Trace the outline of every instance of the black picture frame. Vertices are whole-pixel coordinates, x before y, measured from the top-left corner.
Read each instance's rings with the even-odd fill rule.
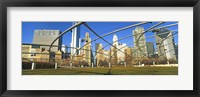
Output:
[[[199,54],[199,46],[200,41],[199,37],[200,27],[200,0],[1,0],[0,3],[0,95],[3,97],[87,97],[123,97],[200,97],[200,90],[199,92],[200,84],[200,77]],[[192,27],[194,28],[193,35],[194,33],[193,40],[193,58],[194,56],[193,62],[194,60],[193,67],[193,79],[193,90],[116,90],[118,91],[112,90],[70,90],[66,91],[48,90],[39,90],[35,91],[25,90],[7,90],[7,51],[8,53],[7,46],[7,7],[66,7],[64,6],[83,7],[89,7],[87,6],[94,7],[193,7],[193,22],[194,26]]]

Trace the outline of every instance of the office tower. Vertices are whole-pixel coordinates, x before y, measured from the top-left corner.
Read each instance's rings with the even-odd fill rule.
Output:
[[[62,45],[61,51],[63,52],[62,57],[63,58],[67,58],[69,56],[68,47],[66,45]]]
[[[113,46],[117,46],[115,47],[118,48],[118,38],[116,34],[114,34],[113,39]]]
[[[100,43],[95,43],[95,55],[97,55],[97,51],[99,47]]]
[[[118,57],[117,52],[118,52],[117,48],[113,48],[115,47],[111,48],[111,64],[113,65],[117,65],[118,63]],[[116,47],[116,43],[114,46]]]
[[[147,42],[146,45],[147,43],[146,47],[147,45],[147,51],[148,57],[153,57],[154,55],[154,46],[153,42]]]
[[[100,43],[95,43],[95,64],[97,67],[97,51],[99,47]]]
[[[113,57],[117,57],[116,61],[117,60],[118,61],[114,63],[120,63],[118,62],[124,61],[125,57],[125,55],[124,51],[127,47],[125,43],[121,44],[118,43],[118,38],[116,34],[114,34],[113,39],[113,46],[117,47],[115,49],[114,47],[112,48],[113,52]],[[117,53],[114,53],[115,52]]]
[[[91,40],[91,39],[88,32],[86,32],[85,37],[85,42],[84,46],[85,44],[84,49],[84,59],[89,65],[90,66],[91,66],[92,58],[92,53],[91,42],[90,44]]]
[[[104,50],[104,57],[107,62],[110,62],[110,50]]]
[[[100,43],[97,49],[96,60],[97,58],[97,66],[99,66],[99,62],[102,61],[104,61],[105,57],[104,59],[104,54],[103,45],[101,44]]]
[[[77,56],[80,52],[78,49],[80,48],[80,26],[79,26],[77,27],[76,27],[73,29],[72,30],[71,45],[70,43],[71,47],[71,55],[74,55],[76,53]],[[78,22],[73,22],[73,26],[74,25]]]
[[[158,49],[158,53],[159,59],[163,60],[165,59],[169,60],[172,59],[176,60],[175,48],[174,39],[171,31],[165,28],[161,29],[158,29],[156,32],[156,45]]]
[[[113,46],[115,47],[111,47],[111,62],[113,65],[117,65],[118,61],[118,48],[117,50],[118,46],[118,38],[116,34],[114,34],[113,37]]]
[[[147,50],[146,43],[145,34],[143,34],[144,30],[144,28],[142,27],[136,27],[134,31],[133,29],[133,33],[134,39],[133,38],[134,42],[133,40],[134,44],[134,51],[135,55],[134,53],[135,56],[133,57],[139,58],[145,56],[147,56]],[[139,50],[140,47],[141,50]],[[138,46],[137,44],[138,42]]]
[[[113,37],[113,46],[115,46],[111,48],[112,54],[111,52],[112,62],[114,65],[117,65],[118,61],[118,53],[119,55],[118,48],[118,44],[119,46],[118,42],[118,38],[116,34],[114,34]]]
[[[133,51],[132,48],[128,47],[124,50],[125,54],[124,61],[125,61],[127,65],[131,65],[132,63],[132,59],[133,61],[132,54],[133,56],[132,51]]]
[[[61,50],[63,53],[67,53],[67,47],[64,45],[63,44]]]
[[[175,44],[175,51],[176,59],[178,62],[178,44]]]
[[[58,30],[35,30],[34,33],[33,44],[41,44],[42,49],[43,48],[47,50],[49,50],[49,46],[42,46],[43,45],[51,45],[52,42],[59,36],[61,32]],[[52,45],[51,51],[55,52],[59,50],[61,50],[62,41],[62,37],[61,37],[55,41],[53,45],[55,45],[58,47],[53,47]],[[32,48],[36,48],[34,47],[36,46],[32,46]],[[39,48],[39,47],[35,47],[37,48]]]
[[[117,55],[118,53],[118,62],[125,61],[125,49],[127,49],[127,47],[125,43],[121,44],[118,44],[118,49],[122,50],[121,51],[118,51]]]

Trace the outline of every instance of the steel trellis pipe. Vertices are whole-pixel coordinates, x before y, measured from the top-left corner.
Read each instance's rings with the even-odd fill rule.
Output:
[[[74,25],[67,29],[68,30],[63,31],[63,33],[62,33],[56,38],[55,39],[51,44],[49,48],[49,55],[50,53],[51,55],[51,48],[55,41],[65,34],[66,33],[76,27],[79,26],[85,22],[78,22],[78,23]],[[50,54],[49,56],[49,60],[50,58]],[[50,60],[48,61],[50,62]]]
[[[123,30],[124,30],[137,26],[149,23],[151,22],[143,22],[141,23],[135,24],[125,27],[115,30],[101,36],[102,37],[108,36],[108,35],[119,32]],[[95,39],[90,42],[87,43],[80,48],[81,50],[85,45],[89,45],[88,44],[93,42],[101,38],[99,38],[99,37]],[[76,51],[73,56],[78,53]]]
[[[132,38],[130,37],[138,35],[141,33],[137,34],[136,34],[124,37],[117,40],[113,42],[112,43],[123,40],[128,38]],[[108,46],[110,45],[107,45],[102,48],[103,49]],[[145,30],[144,32],[146,32]],[[134,43],[136,43],[135,41]]]
[[[140,35],[138,34],[134,34],[136,35],[132,35],[121,38],[113,42],[112,43],[126,39],[133,37],[131,36]],[[99,50],[102,50],[110,45],[107,45],[105,46],[101,49]],[[161,35],[163,34],[158,34]],[[136,43],[135,41],[134,43]],[[149,37],[148,36],[148,38],[149,38]],[[141,41],[141,40],[140,39],[140,41]]]
[[[134,43],[131,43],[121,48],[121,49],[125,48],[125,47],[133,44],[137,42],[132,42]],[[145,39],[148,39],[156,36],[154,36],[154,35],[152,36],[150,36]],[[160,35],[164,34],[169,32],[165,32],[163,33],[157,34]],[[112,57],[114,55],[113,53]],[[174,32],[174,31],[173,30],[173,32]],[[146,46],[146,45],[145,44],[145,46]]]
[[[152,29],[157,26],[158,26],[163,23],[165,22],[160,22],[162,23],[159,23],[151,27],[145,31],[142,33],[144,33]],[[125,46],[121,48],[127,47]],[[136,43],[138,42],[133,42]],[[115,53],[112,55],[113,56]],[[132,34],[132,36],[133,36],[133,35]]]
[[[163,47],[167,45],[160,46],[162,45],[159,45],[159,50],[161,54],[160,56],[164,54],[161,53],[160,47]],[[166,39],[178,33],[179,32],[175,33],[174,34],[167,37]],[[140,59],[142,59],[146,56],[144,56]],[[172,43],[174,43],[173,41]],[[175,31],[174,30],[174,32],[175,32]],[[165,33],[166,33],[166,32],[165,31]],[[169,33],[169,32],[168,31],[168,33]],[[169,45],[169,44],[168,43],[168,45]],[[158,48],[157,47],[157,49],[158,49]]]
[[[163,55],[164,53],[160,53],[162,54],[159,56],[157,57],[159,57]],[[146,56],[141,56],[143,57],[139,60],[141,60]],[[169,43],[165,45],[164,46],[171,44],[173,44],[171,43]],[[166,53],[170,51],[172,50],[170,50],[166,52],[165,53]],[[178,42],[173,42],[173,43],[177,43]],[[137,51],[132,51],[135,52]],[[158,49],[157,47],[156,49]],[[163,47],[163,46],[162,45],[162,47]],[[127,58],[128,58],[128,57],[127,56]]]
[[[85,23],[84,24],[85,26],[96,35],[100,38],[111,46],[123,53],[125,54],[125,53],[116,47],[114,46],[106,40],[99,35],[91,28]],[[72,58],[73,60],[74,55]]]
[[[147,30],[152,31],[156,29],[158,29],[170,27],[177,25],[179,23],[174,23],[176,24],[172,24],[164,26],[157,28],[153,29],[153,30],[149,28],[149,29]],[[136,44],[139,48],[140,51],[144,54],[145,54],[141,49],[138,43],[139,40],[144,33],[147,33],[145,32],[140,35]],[[161,24],[165,22],[160,22]],[[159,23],[158,25],[160,25]],[[151,28],[153,28],[152,26]],[[155,24],[155,26],[156,26],[156,25]]]
[[[164,26],[150,30],[151,31],[158,29],[166,28],[178,25],[178,23],[173,23],[175,24],[172,24]]]
[[[168,36],[167,38],[163,39],[159,45],[159,52],[161,53],[161,48],[160,50],[161,46],[161,45],[164,41],[165,40],[174,35],[178,33],[179,32],[177,32],[173,34]],[[162,54],[160,54],[162,55],[164,54]],[[169,33],[170,33],[170,32],[169,31]],[[172,32],[171,31],[171,33],[172,33]],[[163,56],[163,57],[164,57],[165,56]]]
[[[146,55],[141,49],[138,42],[139,42],[139,40],[142,36],[143,34],[144,36],[144,32],[145,33],[160,25],[166,22],[161,22],[151,27],[145,31],[143,32],[142,33],[139,37],[136,42],[136,44],[140,51],[141,52]]]

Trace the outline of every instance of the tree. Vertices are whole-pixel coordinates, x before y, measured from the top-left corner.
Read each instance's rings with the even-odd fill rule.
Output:
[[[152,62],[149,58],[145,58],[142,60],[142,64],[143,63],[146,65],[151,65],[152,63]]]
[[[108,67],[109,65],[109,63],[105,60],[100,60],[98,64],[100,65],[98,66],[104,67]]]
[[[172,64],[177,64],[178,63],[175,59],[171,58],[170,60],[169,58],[169,63]]]

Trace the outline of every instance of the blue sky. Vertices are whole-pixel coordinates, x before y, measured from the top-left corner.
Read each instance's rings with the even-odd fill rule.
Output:
[[[22,42],[25,43],[32,43],[33,40],[34,30],[40,29],[55,30],[59,30],[62,32],[72,26],[72,22],[22,22]],[[130,25],[140,23],[138,22],[87,22],[88,25],[95,31],[100,35],[102,35],[117,29],[128,26]],[[90,36],[92,40],[98,37],[89,30],[83,25],[81,25],[81,28],[80,33],[81,33],[80,37],[83,38],[85,37],[85,33],[88,32],[90,33]],[[129,29],[121,31],[117,33],[116,33],[119,39],[126,36],[132,35],[132,31],[136,28],[134,27]],[[64,45],[70,46],[71,40],[71,33],[68,33],[63,36],[63,41],[62,41]],[[119,43],[125,43],[129,46],[135,46],[130,43],[133,43],[133,38],[129,38],[124,40],[119,41]],[[145,30],[154,25],[158,23],[159,22],[154,22],[146,24],[140,26],[143,27],[144,27]],[[106,47],[107,43],[100,39],[92,43],[93,49],[94,51],[95,43],[102,43],[104,47],[105,45]],[[103,38],[112,43],[113,35],[113,34],[105,37]],[[145,37],[148,37],[154,35],[154,33],[150,32],[146,33],[145,32]],[[176,23],[178,22],[167,22],[161,25],[159,26],[163,26]],[[178,30],[178,26],[168,27],[169,30]],[[148,42],[154,42],[155,44],[155,38],[150,38],[145,40]],[[175,42],[178,42],[178,34],[177,34],[175,35],[174,36]],[[108,49],[111,47],[109,46],[104,49]],[[130,44],[132,45],[128,45],[128,44]]]

